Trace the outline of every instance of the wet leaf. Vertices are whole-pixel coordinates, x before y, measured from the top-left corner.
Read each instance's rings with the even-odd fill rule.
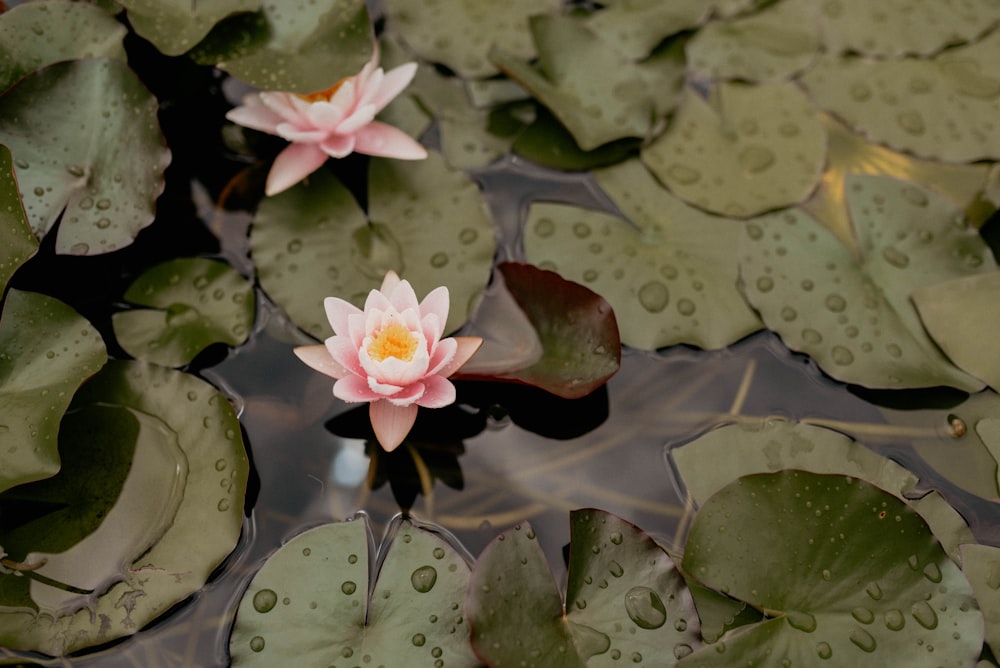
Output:
[[[652,539],[636,527],[603,511],[591,509],[572,511],[569,571],[565,608],[533,529],[525,522],[497,537],[480,555],[471,577],[466,608],[473,634],[472,642],[477,654],[491,666],[533,664],[555,668],[577,666],[613,666],[620,661],[670,666],[699,646],[698,620],[691,597],[671,559]]]
[[[712,643],[716,642],[725,632],[737,627],[762,621],[763,614],[741,601],[736,600],[701,585],[688,579],[687,583],[693,597],[700,621],[702,638],[705,642]]]
[[[876,4],[862,0],[834,0],[820,4],[818,15],[823,25],[824,40],[829,51],[836,53],[849,51],[869,55],[886,57],[907,54],[929,55],[954,44],[973,40],[996,25],[1000,18],[1000,6],[990,0],[974,0],[964,3],[960,11],[949,3],[923,2],[916,0],[893,0]]]
[[[177,367],[187,364],[201,351],[215,343],[237,346],[245,342],[253,324],[255,295],[249,282],[225,262],[204,258],[181,258],[153,266],[133,282],[124,295],[126,301],[142,308],[114,313],[112,319],[116,338],[123,349],[135,358],[167,366]]]
[[[233,16],[217,24],[203,41],[191,51],[192,58],[201,63],[214,65],[242,80],[261,89],[307,93],[325,90],[343,78],[357,74],[372,57],[375,43],[370,20],[364,0],[317,0],[294,6],[283,3],[265,3],[259,12]]]
[[[539,357],[529,364],[518,355],[509,356],[513,367],[502,368],[493,354],[488,351],[490,371],[475,361],[479,353],[462,369],[462,373],[492,379],[511,380],[535,386],[564,398],[573,399],[585,396],[604,384],[620,367],[621,347],[614,312],[605,300],[587,288],[564,279],[557,274],[526,264],[503,262],[497,265],[499,286],[497,290],[507,292],[527,318],[527,325],[535,334],[541,348]],[[503,338],[527,340],[527,345],[514,346],[529,354],[534,352],[533,340],[527,335],[520,337],[515,333]],[[487,330],[485,348],[490,348],[491,341]]]
[[[229,645],[233,666],[272,666],[286,662],[290,656],[304,665],[332,665],[439,666],[472,667],[478,665],[470,649],[462,607],[469,576],[468,563],[447,541],[405,519],[395,521],[380,551],[381,562],[373,575],[370,565],[372,547],[366,520],[324,525],[298,535],[273,554],[255,576],[240,604]]]
[[[995,354],[996,348],[991,344],[987,333],[1000,331],[1000,310],[997,298],[1000,293],[1000,271],[959,278],[938,284],[925,286],[912,293],[912,300],[919,313],[921,321],[933,340],[958,367],[982,380],[995,390],[1000,390],[1000,358]]]
[[[987,248],[976,232],[956,224],[962,215],[949,200],[920,186],[884,176],[848,175],[845,180],[848,203],[862,256],[856,256],[805,213],[794,209],[765,216],[747,223],[740,268],[745,293],[768,327],[780,334],[787,347],[808,353],[828,374],[841,381],[877,388],[927,387],[944,385],[976,391],[983,385],[951,364],[928,337],[909,298],[914,289],[997,268]]]
[[[261,0],[200,0],[196,3],[189,0],[118,0],[127,11],[129,22],[138,34],[153,43],[159,51],[167,55],[179,55],[189,50],[202,40],[217,23],[231,14],[254,11],[261,7]]]
[[[170,159],[157,120],[157,102],[132,71],[121,61],[96,59],[58,63],[30,75],[0,97],[0,143],[7,144],[15,158],[16,174],[26,212],[36,236],[43,237],[61,217],[54,248],[60,254],[91,255],[110,252],[131,244],[140,231],[153,222],[155,203],[164,186],[163,173]]]
[[[525,230],[525,252],[529,261],[588,287],[607,299],[615,311],[624,344],[649,349],[682,343],[708,348],[721,348],[760,328],[760,322],[738,290],[735,260],[742,226],[734,221],[713,217],[687,205],[659,186],[637,160],[595,172],[598,182],[630,220],[560,204],[536,203],[531,206]]]
[[[4,406],[0,421],[0,491],[31,481],[50,477],[59,470],[58,441],[59,422],[78,386],[106,362],[107,356],[101,336],[88,321],[60,301],[40,294],[11,289],[7,296],[0,322],[0,404]]]
[[[962,545],[961,551],[963,572],[970,582],[984,617],[986,642],[995,655],[1000,648],[1000,548],[992,546],[975,544]]]
[[[10,151],[4,146],[0,145],[0,296],[5,292],[8,283],[18,268],[38,251],[38,243],[31,229],[21,201],[14,173]]]
[[[126,57],[122,41],[127,28],[102,9],[92,4],[57,0],[45,0],[21,4],[0,15],[0,93],[8,88],[25,75],[48,65],[65,60],[105,57],[125,61]]]
[[[818,113],[805,95],[792,83],[752,86],[733,83],[720,83],[707,100],[690,87],[685,90],[684,100],[666,132],[642,151],[642,159],[659,180],[685,201],[712,212],[735,217],[744,217],[796,203],[806,198],[819,181],[826,155],[826,134]]]
[[[689,67],[695,77],[707,79],[737,79],[756,82],[784,80],[808,67],[818,53],[821,42],[820,32],[814,8],[799,2],[786,1],[777,3],[756,14],[708,23],[687,45]]]
[[[714,494],[700,509],[691,528],[685,552],[684,569],[704,584],[765,611],[773,618],[726,635],[717,643],[681,661],[680,666],[730,666],[749,662],[762,665],[821,665],[820,658],[858,667],[896,665],[937,667],[943,655],[956,665],[968,665],[979,656],[983,638],[983,619],[966,579],[919,516],[902,501],[864,481],[853,478],[789,470],[743,477]]]
[[[433,3],[414,3],[407,0],[389,0],[385,3],[388,22],[406,44],[423,59],[443,64],[463,77],[482,78],[496,74],[498,70],[487,55],[494,45],[523,60],[534,58],[535,50],[528,27],[528,18],[533,15],[558,9],[560,4],[557,0],[510,0],[504,3],[484,3],[479,0],[443,0]]]
[[[70,410],[86,411],[90,415],[109,414],[97,407],[130,412],[141,424],[137,452],[147,448],[154,457],[137,455],[140,489],[148,479],[159,481],[146,503],[153,503],[165,494],[177,505],[171,519],[159,515],[149,526],[140,525],[156,543],[128,565],[120,577],[102,583],[97,596],[77,595],[73,600],[61,599],[57,613],[39,617],[27,610],[8,610],[0,615],[0,644],[6,647],[31,650],[57,656],[132,634],[202,587],[212,573],[235,546],[241,531],[248,464],[235,412],[225,397],[210,385],[190,375],[139,362],[112,361],[78,390]],[[104,566],[98,548],[121,544],[121,536],[114,540],[105,537],[88,555],[71,560],[78,565],[91,558]],[[127,521],[134,522],[136,517],[123,512]],[[171,506],[160,502],[158,513]]]
[[[932,59],[871,60],[853,57],[825,58],[803,75],[801,80],[819,105],[835,114],[874,141],[924,157],[959,162],[1000,158],[1000,127],[994,122],[1000,112],[1000,77],[995,75],[995,64],[1000,58],[1000,33],[995,33],[975,44],[951,49]]]

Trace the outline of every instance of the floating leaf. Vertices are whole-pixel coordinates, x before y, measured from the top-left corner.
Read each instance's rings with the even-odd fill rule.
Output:
[[[945,385],[975,391],[983,384],[952,365],[928,338],[908,297],[916,288],[996,268],[988,249],[975,231],[960,227],[961,213],[945,198],[917,185],[882,176],[848,175],[845,180],[849,208],[862,254],[858,258],[804,212],[793,210],[763,216],[747,224],[740,270],[746,296],[768,326],[780,334],[787,347],[807,353],[830,375],[842,381],[878,388],[926,387]]]
[[[966,544],[961,547],[962,569],[972,587],[984,617],[986,642],[995,655],[1000,649],[1000,548],[976,544]]]
[[[0,145],[0,296],[5,292],[8,283],[17,269],[36,253],[39,245],[31,229],[21,201],[14,173],[10,151],[4,146]]]
[[[251,284],[225,262],[204,258],[181,258],[157,265],[149,269],[130,286],[124,296],[126,301],[145,308],[115,313],[112,318],[116,338],[125,351],[137,359],[175,367],[187,364],[200,352],[210,345],[221,342],[231,346],[238,346],[246,340],[253,322],[255,296]]]
[[[564,279],[557,274],[526,264],[503,262],[497,266],[500,290],[508,293],[527,317],[527,326],[536,332],[541,348],[541,356],[530,364],[525,364],[516,355],[514,368],[500,368],[486,374],[490,379],[512,380],[535,386],[564,398],[573,399],[585,396],[604,384],[620,368],[621,344],[613,311],[605,300],[587,288]],[[484,367],[478,366],[474,358],[462,370],[462,374],[483,375]]]
[[[719,642],[681,661],[680,666],[782,665],[819,665],[828,658],[836,665],[871,666],[899,665],[937,667],[943,654],[955,665],[969,665],[979,656],[983,638],[983,620],[968,582],[920,517],[901,500],[861,480],[792,470],[742,477],[715,494],[698,510],[685,548],[684,569],[702,583],[767,612],[771,619],[726,635]]]
[[[705,22],[713,8],[713,2],[702,0],[673,0],[666,2],[659,0],[607,0],[601,3],[602,8],[586,18],[586,26],[596,34],[601,35],[621,53],[631,59],[638,60],[644,58],[664,39],[679,32],[697,27]]]
[[[432,3],[414,3],[407,0],[386,0],[386,11],[390,25],[411,48],[423,59],[443,64],[463,77],[480,78],[495,75],[499,71],[487,55],[494,45],[523,60],[534,58],[535,52],[528,26],[528,18],[535,14],[558,9],[560,4],[557,0],[510,0],[504,3],[484,3],[479,0],[444,0]]]
[[[161,480],[174,480],[182,487],[172,490],[180,498],[176,511],[155,544],[127,567],[122,577],[101,585],[107,589],[67,605],[61,614],[39,616],[25,610],[9,610],[0,615],[0,645],[58,655],[130,635],[202,587],[211,574],[234,547],[240,535],[249,465],[240,435],[240,427],[232,406],[215,388],[190,375],[139,362],[112,361],[77,391],[71,410],[89,410],[93,406],[125,408],[136,416],[149,440],[145,447],[162,446],[159,455]]]
[[[106,253],[131,244],[141,229],[153,222],[155,201],[164,186],[163,173],[171,157],[158,127],[156,100],[123,61],[94,59],[58,63],[28,76],[0,97],[0,143],[7,144],[15,158],[16,173],[24,205],[35,234],[42,238],[61,216],[55,245],[56,253],[82,255]]]
[[[820,3],[818,15],[823,25],[824,40],[828,50],[834,53],[853,52],[876,56],[888,57],[909,54],[929,55],[954,44],[973,40],[996,25],[1000,18],[1000,6],[991,0],[974,0],[963,2],[960,10],[951,2],[921,2],[917,0],[892,0],[875,4],[864,0],[833,0]]]
[[[472,642],[477,654],[492,666],[522,664],[551,667],[612,666],[620,660],[637,664],[669,666],[698,647],[698,621],[692,599],[670,557],[648,536],[633,525],[602,511],[590,509],[572,511],[568,582],[565,608],[533,529],[526,522],[508,530],[487,547],[477,560],[470,582],[466,609],[473,632]]]
[[[629,218],[630,222],[611,215],[560,204],[536,203],[531,206],[525,231],[525,253],[530,262],[559,272],[566,278],[590,287],[610,302],[615,311],[624,343],[647,350],[685,342],[705,348],[721,348],[760,328],[760,322],[736,287],[737,273],[734,261],[742,228],[737,222],[710,216],[687,205],[660,187],[637,160],[595,172],[598,181]]]
[[[987,337],[987,333],[1000,331],[1000,310],[997,297],[1000,293],[1000,271],[964,277],[938,284],[924,286],[912,293],[912,300],[919,313],[921,321],[933,340],[956,365],[972,375],[983,380],[994,389],[1000,391],[1000,358],[995,354],[996,348]]]
[[[468,566],[461,555],[444,539],[405,520],[397,521],[385,542],[375,584],[370,588],[370,539],[366,519],[317,527],[295,537],[274,553],[256,574],[240,604],[230,642],[230,653],[234,666],[275,666],[293,657],[303,665],[333,665],[434,666],[472,667],[478,665],[469,647],[462,607],[469,576]]]
[[[793,204],[805,199],[819,181],[826,154],[826,136],[821,119],[810,101],[795,85],[789,83],[753,86],[722,82],[714,90],[710,100],[705,100],[692,88],[686,88],[684,100],[666,132],[642,151],[641,158],[658,178],[681,198],[704,209],[724,215],[742,217]]]
[[[802,76],[802,81],[818,104],[834,113],[873,140],[921,156],[959,162],[1000,158],[1000,127],[994,122],[1000,113],[1000,77],[996,76],[995,64],[1000,58],[1000,33],[994,33],[979,43],[946,51],[933,59],[871,60],[849,57],[825,58]]]
[[[189,0],[120,0],[120,4],[127,10],[129,22],[138,34],[153,43],[160,52],[169,55],[179,55],[189,50],[202,40],[218,22],[232,14],[257,10],[261,5],[261,0],[200,0],[196,3]]]
[[[0,420],[0,491],[27,482],[53,476],[60,468],[57,437],[60,420],[78,386],[108,360],[101,336],[88,321],[60,301],[43,295],[11,289],[7,296],[0,322],[0,404],[4,407]]]
[[[26,74],[59,61],[86,58],[105,57],[125,61],[126,57],[122,41],[128,29],[104,10],[92,4],[57,0],[46,0],[17,5],[0,15],[0,93],[8,88]]]
[[[190,54],[198,62],[215,65],[236,77],[261,89],[309,93],[327,89],[344,77],[356,75],[373,55],[375,43],[365,0],[315,0],[306,4],[293,6],[282,3],[264,3],[259,13],[239,14],[219,23]],[[143,0],[159,5],[155,0]]]

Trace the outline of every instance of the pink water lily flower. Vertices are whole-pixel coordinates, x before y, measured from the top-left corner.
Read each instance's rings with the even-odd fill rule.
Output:
[[[268,196],[284,191],[316,170],[330,157],[341,158],[353,152],[400,159],[423,159],[428,153],[418,142],[397,128],[374,120],[375,116],[411,82],[417,70],[417,63],[408,63],[384,72],[377,64],[377,53],[357,75],[345,78],[326,91],[303,95],[285,92],[267,91],[248,94],[240,106],[228,111],[226,118],[240,125],[282,137],[292,143],[277,156],[266,181],[265,192]]]
[[[393,451],[408,434],[416,418],[418,407],[439,408],[454,403],[456,395],[454,386],[447,378],[460,368],[483,345],[480,337],[441,337],[449,312],[449,295],[446,287],[437,287],[419,302],[409,282],[390,270],[385,277],[381,289],[370,291],[363,311],[342,299],[329,297],[323,305],[335,334],[321,345],[295,347],[294,353],[310,367],[336,379],[333,389],[334,396],[348,402],[370,402],[370,417],[376,437],[386,451]]]

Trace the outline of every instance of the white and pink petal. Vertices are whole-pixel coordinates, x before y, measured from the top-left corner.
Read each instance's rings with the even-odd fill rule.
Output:
[[[386,451],[391,452],[401,444],[411,429],[416,419],[418,409],[416,404],[405,406],[397,406],[386,400],[382,400],[371,403],[369,411],[370,418],[376,438]]]

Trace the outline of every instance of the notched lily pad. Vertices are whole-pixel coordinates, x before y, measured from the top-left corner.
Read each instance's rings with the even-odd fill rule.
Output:
[[[213,0],[193,2],[189,0],[118,0],[127,11],[129,21],[137,33],[154,44],[158,50],[167,55],[179,55],[189,50],[205,37],[217,23],[231,14],[254,11],[261,6],[261,0]]]
[[[685,89],[684,99],[667,131],[642,151],[641,158],[659,180],[685,201],[712,212],[735,217],[745,217],[797,203],[806,198],[819,181],[826,155],[826,133],[817,111],[798,87],[791,83],[751,86],[733,83],[719,83],[706,101],[693,87]]]
[[[746,225],[740,270],[745,294],[769,328],[777,331],[789,348],[807,353],[830,375],[842,381],[877,388],[930,387],[943,384],[976,392],[983,384],[951,364],[926,334],[908,297],[917,288],[997,268],[988,249],[976,232],[960,225],[961,214],[950,201],[927,189],[886,176],[847,175],[845,188],[861,254],[856,256],[809,216],[795,209],[755,219]]]
[[[638,348],[652,349],[683,343],[712,349],[724,347],[760,328],[760,322],[737,288],[736,256],[742,228],[738,222],[709,215],[689,206],[663,189],[639,162],[634,160],[595,173],[598,182],[629,219],[561,204],[533,203],[525,229],[525,251],[529,262],[552,270],[599,293],[613,306],[624,343]]]
[[[59,471],[58,441],[59,423],[76,390],[83,381],[100,369],[108,359],[104,343],[96,329],[70,307],[55,299],[39,294],[11,289],[7,296],[0,322],[0,405],[4,406],[0,419],[0,491],[24,483],[49,477]]]
[[[472,642],[477,654],[490,665],[532,665],[562,668],[585,666],[613,666],[622,661],[638,665],[670,666],[700,646],[698,621],[691,596],[670,557],[654,541],[635,526],[603,511],[591,509],[572,511],[569,571],[565,608],[533,529],[526,523],[515,526],[497,538],[480,554],[471,577],[466,608],[473,634]]]
[[[233,666],[275,666],[292,656],[304,665],[441,666],[468,668],[478,665],[471,651],[462,606],[469,577],[469,565],[448,541],[406,519],[396,521],[380,551],[377,577],[370,573],[373,548],[365,518],[349,522],[320,526],[298,535],[273,554],[256,574],[240,604],[229,643]]]
[[[178,367],[187,364],[202,350],[215,343],[237,346],[245,342],[253,323],[255,294],[249,282],[225,262],[203,258],[182,258],[163,263],[147,270],[129,287],[124,296],[126,301],[142,308],[115,313],[112,318],[116,338],[125,351],[134,357],[166,366]]]
[[[7,144],[15,158],[16,174],[24,205],[35,234],[41,239],[61,217],[55,247],[60,254],[91,255],[109,252],[131,244],[140,231],[154,221],[155,201],[164,188],[163,172],[171,159],[157,121],[157,101],[123,61],[94,59],[56,63],[23,79],[0,98],[0,143]]]
[[[717,643],[680,661],[682,668],[758,664],[820,665],[827,659],[834,665],[871,666],[899,665],[937,667],[945,655],[953,665],[970,665],[979,656],[983,640],[983,618],[967,580],[919,516],[901,500],[861,480],[845,476],[820,475],[794,470],[741,477],[712,496],[700,509],[689,533],[683,564],[685,571],[706,585],[767,612],[771,618],[723,636]]]
[[[16,270],[37,252],[39,245],[31,229],[21,201],[14,174],[11,153],[5,146],[0,145],[0,296],[5,292],[8,283]]]
[[[0,15],[0,92],[5,90],[26,74],[59,61],[86,58],[106,57],[125,61],[126,57],[122,41],[127,31],[126,27],[95,4],[54,0],[45,0],[16,5]]]

